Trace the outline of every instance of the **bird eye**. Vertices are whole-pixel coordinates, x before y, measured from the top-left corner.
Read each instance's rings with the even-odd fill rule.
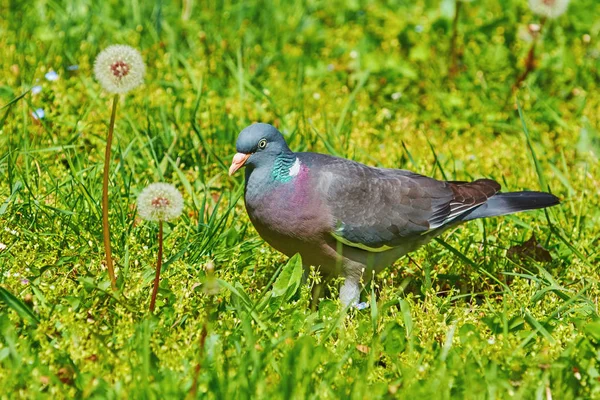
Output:
[[[265,148],[267,144],[267,140],[265,139],[261,139],[258,144],[258,148],[260,149],[264,149]]]

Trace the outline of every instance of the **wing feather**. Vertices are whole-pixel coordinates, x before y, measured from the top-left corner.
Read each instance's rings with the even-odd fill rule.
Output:
[[[376,168],[348,160],[314,153],[300,153],[308,164],[312,164],[317,175],[317,189],[324,198],[332,218],[332,235],[345,244],[371,251],[383,251],[457,220],[461,215],[484,203],[500,189],[500,185],[491,180],[483,179],[469,183],[440,181],[404,170]]]

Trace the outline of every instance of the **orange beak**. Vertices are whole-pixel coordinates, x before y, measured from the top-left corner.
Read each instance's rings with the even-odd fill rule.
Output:
[[[244,165],[247,160],[251,155],[252,154],[236,153],[234,157],[233,158],[232,163],[229,170],[229,174],[230,176],[234,174],[237,170],[244,166]]]

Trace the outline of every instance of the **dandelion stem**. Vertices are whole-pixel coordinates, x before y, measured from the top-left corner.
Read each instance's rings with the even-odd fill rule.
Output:
[[[193,382],[191,389],[186,398],[192,399],[196,398],[199,376],[201,371],[202,365],[202,360],[204,355],[204,351],[205,343],[208,331],[207,327],[209,318],[210,312],[207,312],[207,316],[205,321],[204,321],[200,337],[199,344],[199,359],[198,363],[195,368]]]
[[[537,43],[538,39],[541,35],[542,29],[546,22],[546,18],[542,18],[539,30],[533,40],[525,61],[525,68],[523,72],[518,76],[515,82],[512,87],[512,91],[515,92],[520,86],[530,73],[535,69],[536,65],[535,54],[535,50]]]
[[[151,299],[150,308],[150,312],[154,312],[156,299],[159,285],[161,267],[162,265],[163,241],[163,221],[159,219],[158,248],[158,256],[155,276],[153,289]]]
[[[462,1],[457,0],[455,4],[455,13],[453,21],[452,30],[452,34],[450,46],[450,68],[449,73],[450,77],[454,77],[458,73],[456,44],[458,35],[458,24],[460,12]]]
[[[183,0],[182,13],[181,19],[184,21],[189,21],[190,18],[192,13],[193,5],[194,1],[192,0]]]
[[[528,52],[527,56],[525,60],[525,69],[518,77],[516,81],[513,86],[513,91],[517,90],[521,84],[527,77],[535,68],[535,51],[536,41],[534,40]]]
[[[112,257],[110,239],[110,230],[108,216],[108,209],[109,205],[108,198],[108,190],[111,150],[114,128],[118,99],[118,93],[113,98],[113,104],[106,145],[103,176],[102,210],[103,236],[107,268],[110,277],[112,289],[116,291],[117,289]]]

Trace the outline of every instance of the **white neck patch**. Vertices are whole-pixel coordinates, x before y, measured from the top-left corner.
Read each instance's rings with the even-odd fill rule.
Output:
[[[294,176],[298,175],[299,171],[300,173],[300,168],[301,164],[299,158],[296,158],[295,162],[292,166],[289,171],[289,176],[293,177]]]

